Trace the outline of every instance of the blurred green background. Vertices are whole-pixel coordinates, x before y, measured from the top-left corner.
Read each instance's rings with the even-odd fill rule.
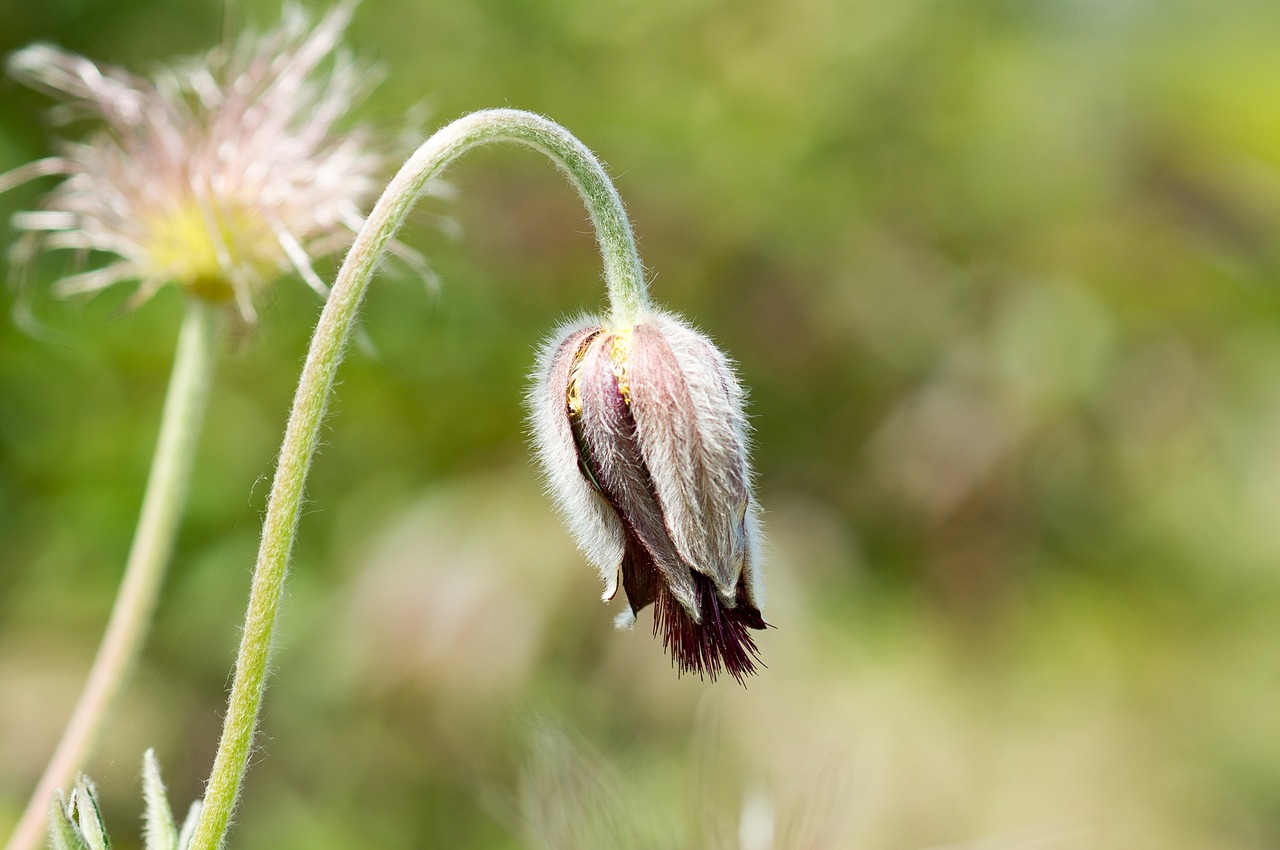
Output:
[[[257,755],[231,842],[237,848],[1259,848],[1280,846],[1280,49],[1280,6],[1271,0],[793,0],[481,0],[471,3],[365,0],[348,34],[351,49],[388,73],[359,116],[393,132],[419,106],[428,129],[472,109],[508,104],[554,116],[608,161],[631,211],[657,300],[687,315],[735,357],[751,393],[761,500],[767,512],[771,630],[759,639],[767,668],[748,688],[678,679],[647,626],[616,634],[596,580],[543,498],[524,443],[521,398],[534,347],[561,317],[601,304],[598,258],[576,195],[539,155],[513,148],[474,153],[449,173],[457,201],[425,201],[407,235],[444,279],[437,294],[394,270],[372,289],[363,324],[376,351],[350,357],[312,477]],[[174,291],[126,312],[127,287],[91,300],[55,301],[38,285],[30,305],[53,339],[0,322],[0,833],[8,834],[69,712],[114,597],[149,459],[182,304]],[[219,367],[190,505],[152,639],[109,742],[92,765],[119,848],[138,847],[140,753],[156,746],[177,806],[197,796],[211,762],[272,463],[318,301],[299,281],[284,281],[265,302],[260,327],[234,340]],[[137,71],[279,19],[276,3],[203,0],[18,0],[0,5],[0,53],[43,39]],[[48,100],[7,80],[0,84],[0,172],[49,153]],[[34,206],[45,184],[0,195],[0,241],[11,241],[10,214]],[[41,267],[50,280],[71,262],[59,256]],[[773,821],[772,843],[743,827]]]

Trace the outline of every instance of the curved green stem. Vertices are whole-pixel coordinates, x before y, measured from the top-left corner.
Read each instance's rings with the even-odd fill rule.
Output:
[[[269,653],[303,498],[305,480],[314,454],[332,386],[365,291],[378,262],[427,182],[469,149],[495,142],[515,142],[540,150],[561,168],[583,197],[599,239],[614,325],[630,325],[649,301],[630,225],[617,193],[596,157],[564,128],[538,115],[502,108],[472,113],[440,129],[411,156],[383,193],[349,251],[314,332],[289,419],[271,492],[224,726],[191,850],[217,850],[222,844],[247,766],[265,685]]]
[[[35,850],[43,837],[49,803],[55,788],[69,788],[76,772],[82,769],[99,743],[104,728],[113,713],[142,648],[154,611],[185,500],[214,364],[220,309],[193,298],[188,300],[163,413],[161,427],[140,514],[121,585],[100,646],[78,702],[51,759],[6,846],[6,850]]]

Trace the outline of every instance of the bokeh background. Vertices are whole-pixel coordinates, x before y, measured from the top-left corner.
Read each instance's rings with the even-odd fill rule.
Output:
[[[471,3],[365,0],[348,34],[351,49],[387,73],[358,116],[394,133],[416,114],[425,130],[472,109],[512,104],[564,122],[609,163],[632,213],[657,300],[686,314],[735,357],[751,393],[760,492],[769,536],[767,670],[747,688],[678,678],[647,627],[616,634],[596,580],[543,498],[524,443],[521,398],[535,345],[561,317],[602,303],[597,256],[577,197],[538,155],[513,148],[474,153],[449,174],[457,199],[423,203],[405,239],[427,254],[443,282],[436,293],[395,269],[373,288],[363,321],[372,348],[349,358],[310,487],[263,727],[232,842],[236,848],[1259,848],[1280,846],[1280,49],[1280,6],[1271,0],[791,0],[479,0]],[[14,822],[69,712],[110,608],[146,473],[182,304],[174,291],[128,312],[126,290],[60,303],[42,291],[68,261],[52,259],[26,301],[0,288],[0,313],[30,307],[48,334],[0,320],[0,834]],[[269,475],[318,301],[302,283],[287,280],[268,297],[259,328],[232,341],[219,367],[188,513],[152,639],[107,745],[92,765],[119,848],[138,847],[140,753],[156,746],[178,806],[197,796],[212,758]],[[0,5],[0,53],[43,39],[137,71],[278,20],[278,5],[254,0],[13,0]],[[45,97],[0,81],[0,172],[50,151]],[[0,242],[13,239],[8,216],[37,202],[43,184],[0,195]]]

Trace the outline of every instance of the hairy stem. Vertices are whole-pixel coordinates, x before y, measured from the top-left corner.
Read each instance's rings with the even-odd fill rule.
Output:
[[[341,268],[313,336],[293,404],[272,487],[224,726],[191,850],[218,850],[224,838],[247,765],[264,690],[270,649],[308,473],[334,381],[360,305],[375,268],[426,183],[467,150],[494,142],[513,142],[536,148],[554,161],[575,185],[587,206],[600,246],[614,325],[630,325],[649,302],[631,228],[617,193],[596,157],[564,128],[542,117],[522,111],[499,109],[471,113],[439,130],[412,155],[389,184],[357,236]]]
[[[170,557],[191,476],[196,446],[214,366],[220,309],[193,298],[188,300],[162,417],[162,423],[137,526],[120,587],[103,638],[83,690],[54,753],[20,819],[5,850],[36,850],[44,834],[49,801],[56,788],[67,788],[99,744],[103,730],[116,707],[144,643]]]

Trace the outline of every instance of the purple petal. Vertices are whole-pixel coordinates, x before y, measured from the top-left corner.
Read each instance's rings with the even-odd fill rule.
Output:
[[[708,340],[675,319],[657,315],[636,324],[630,361],[631,405],[644,454],[671,538],[685,561],[696,570],[712,578],[722,597],[732,605],[746,558],[746,514],[750,498],[742,394],[725,360]]]
[[[682,559],[667,533],[661,509],[637,439],[636,426],[626,399],[619,387],[611,348],[619,338],[605,333],[592,341],[581,361],[579,377],[582,407],[580,433],[593,474],[628,530],[647,551],[664,584],[677,599],[690,606],[694,604],[695,594],[689,567]],[[633,610],[643,607],[633,601]]]
[[[616,594],[619,582],[619,566],[624,554],[624,532],[616,512],[585,478],[579,468],[580,461],[566,406],[570,371],[583,344],[602,331],[598,320],[588,317],[561,327],[540,352],[534,375],[535,382],[529,393],[530,425],[539,461],[547,481],[547,488],[584,554],[599,570],[606,587],[604,597],[609,600]]]

